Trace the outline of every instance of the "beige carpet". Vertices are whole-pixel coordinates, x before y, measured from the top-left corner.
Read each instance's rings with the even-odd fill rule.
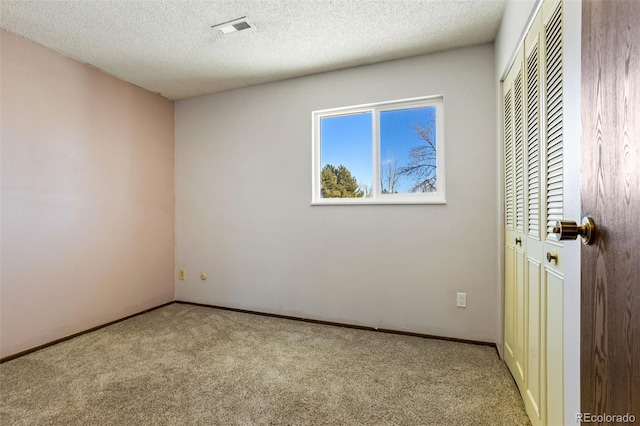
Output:
[[[1,395],[0,424],[5,425],[272,425],[521,425],[529,424],[516,388],[504,364],[490,347],[320,325],[181,304],[173,304],[5,363],[0,365]]]

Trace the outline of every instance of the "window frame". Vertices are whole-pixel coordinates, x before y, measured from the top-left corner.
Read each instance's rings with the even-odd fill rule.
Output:
[[[387,204],[446,204],[445,191],[445,150],[444,127],[444,95],[433,95],[411,98],[312,111],[312,198],[311,205],[356,205]],[[428,193],[416,193],[382,194],[380,182],[380,112],[417,108],[421,107],[435,107],[436,145],[436,173],[437,191]],[[364,113],[372,113],[372,157],[373,165],[372,169],[373,185],[371,198],[321,198],[321,145],[320,124],[322,118],[343,116]]]

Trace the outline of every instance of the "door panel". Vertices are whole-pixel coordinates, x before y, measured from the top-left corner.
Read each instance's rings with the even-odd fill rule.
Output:
[[[514,111],[514,182],[515,208],[515,228],[518,235],[525,233],[525,175],[524,171],[525,163],[524,137],[523,96],[523,72],[522,65],[519,65],[516,76],[513,83],[514,103],[513,107]]]
[[[515,359],[514,354],[515,343],[514,339],[515,319],[515,280],[511,277],[514,277],[515,249],[511,246],[507,245],[505,256],[505,276],[510,278],[505,280],[504,296],[505,302],[504,315],[505,319],[504,328],[504,355],[508,364],[512,370],[515,366],[513,363]]]
[[[525,42],[525,47],[527,52],[526,61],[526,83],[527,91],[526,116],[527,175],[527,191],[528,235],[529,239],[540,240],[541,204],[540,196],[541,186],[541,155],[542,151],[540,146],[541,132],[541,104],[540,87],[541,83],[540,66],[540,48],[538,31],[531,31]],[[540,28],[540,17],[538,16],[531,27],[535,29]]]
[[[563,188],[564,172],[563,145],[563,74],[562,51],[563,47],[562,38],[562,3],[543,5],[544,35],[544,57],[545,107],[545,139],[546,143],[545,156],[546,201],[547,237],[552,235],[552,228],[556,221],[563,219]]]
[[[525,364],[527,367],[526,377],[527,389],[527,398],[533,410],[534,416],[541,421],[541,401],[543,388],[541,383],[542,375],[542,350],[541,339],[543,335],[543,325],[541,291],[541,265],[536,259],[528,258],[528,298],[528,319],[527,342],[528,349]]]
[[[517,75],[521,76],[519,60],[518,65],[514,65],[508,75],[503,85],[504,143],[504,154],[505,218],[505,325],[504,348],[505,360],[511,371],[521,371],[513,376],[519,388],[523,386],[522,362],[523,350],[519,331],[523,326],[523,319],[517,306],[519,298],[518,284],[520,272],[517,268],[517,250],[521,251],[522,239],[518,236],[522,233],[516,231],[516,217],[515,176],[515,138],[514,133],[516,126],[514,121],[516,108],[514,104],[514,82]],[[520,119],[522,116],[522,108],[518,107]],[[520,92],[517,98],[522,102],[522,93]],[[522,150],[522,141],[520,137],[520,153]]]
[[[543,281],[542,268],[544,249],[541,234],[543,226],[545,199],[541,196],[544,189],[542,159],[544,150],[540,143],[544,140],[542,121],[543,106],[541,93],[543,80],[541,55],[542,47],[540,42],[541,22],[541,15],[538,13],[525,40],[526,100],[525,129],[527,187],[526,195],[527,205],[527,299],[526,314],[528,318],[528,325],[526,338],[527,356],[525,361],[526,367],[526,393],[523,398],[528,415],[534,425],[544,424],[544,415],[546,390],[544,386],[544,346],[543,339],[545,335],[543,310],[542,287]]]
[[[547,324],[546,343],[546,352],[551,355],[547,357],[546,365],[547,407],[547,425],[562,425],[564,422],[564,391],[563,380],[564,376],[563,337],[563,327],[555,324],[563,324],[563,320],[564,284],[562,276],[546,268],[546,320]]]
[[[506,362],[512,370],[515,368],[515,359],[514,355],[515,341],[515,335],[514,331],[515,327],[515,292],[514,279],[505,279],[505,289],[504,293],[505,301],[505,307],[504,314],[505,318],[504,331],[504,354]],[[510,245],[506,245],[505,256],[505,277],[514,277],[515,249]]]
[[[543,228],[544,235],[542,261],[544,266],[543,285],[544,350],[545,354],[543,379],[545,383],[545,425],[564,425],[564,267],[563,244],[557,241],[551,229],[557,220],[563,219],[564,209],[564,110],[563,87],[565,71],[563,57],[563,3],[559,1],[549,1],[542,4],[542,26],[541,37],[542,41],[543,99],[543,122],[544,146],[543,150],[544,200],[545,221]],[[555,256],[555,260],[549,260],[548,255]]]
[[[515,273],[516,277],[515,281],[516,301],[515,310],[516,317],[515,340],[516,343],[515,354],[517,381],[525,383],[525,360],[526,352],[525,346],[526,336],[526,331],[528,327],[528,319],[526,314],[527,292],[527,287],[525,277],[525,260],[526,256],[524,251],[516,248],[515,253],[516,260],[515,263]]]
[[[592,246],[582,246],[581,309],[581,411],[596,414],[634,414],[637,422],[640,417],[640,98],[640,1],[609,1],[593,0],[582,4],[582,194],[582,211],[592,215],[596,223],[596,240]]]

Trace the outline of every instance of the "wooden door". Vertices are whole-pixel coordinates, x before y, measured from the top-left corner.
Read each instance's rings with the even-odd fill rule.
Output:
[[[636,422],[640,420],[640,1],[613,1],[592,0],[583,2],[582,29],[582,210],[593,217],[597,226],[596,240],[593,245],[583,247],[581,255],[581,412],[599,415],[635,415]]]

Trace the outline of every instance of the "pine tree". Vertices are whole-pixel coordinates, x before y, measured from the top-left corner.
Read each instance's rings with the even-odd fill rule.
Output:
[[[344,165],[339,165],[338,167],[328,164],[322,169],[321,176],[321,196],[324,198],[360,198],[364,195],[362,190],[360,189],[355,177],[351,173]]]

